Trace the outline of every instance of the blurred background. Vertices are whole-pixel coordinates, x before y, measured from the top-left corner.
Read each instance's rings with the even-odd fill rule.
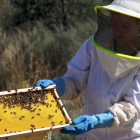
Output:
[[[0,0],[0,66],[0,91],[15,89],[25,88],[32,87],[38,80],[43,79],[51,79],[59,76],[63,76],[67,69],[67,64],[79,48],[83,42],[96,32],[97,28],[97,16],[94,10],[94,5],[105,5],[110,4],[112,0],[47,0]],[[81,96],[71,102],[67,101],[62,101],[71,119],[73,119],[81,115],[82,101],[84,99],[84,95]],[[77,138],[75,136],[63,135],[58,132],[52,132],[52,140],[74,140]]]

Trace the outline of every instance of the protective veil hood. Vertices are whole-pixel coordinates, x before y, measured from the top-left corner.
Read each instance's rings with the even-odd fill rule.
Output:
[[[94,37],[92,41],[93,43],[96,47],[98,57],[100,62],[102,66],[109,76],[116,79],[117,78],[122,78],[126,76],[133,71],[136,71],[140,66],[140,57],[134,57],[125,55],[118,53],[116,53],[112,51],[110,51],[98,45],[94,40]]]
[[[111,18],[112,12],[121,13],[121,14],[129,16],[140,19],[140,0],[114,0],[110,5],[104,6],[96,6],[95,9],[98,15],[98,29],[92,41],[93,43],[96,47],[98,57],[101,64],[104,69],[110,77],[115,78],[121,78],[126,76],[133,71],[136,71],[140,66],[140,45],[139,43],[139,48],[132,45],[131,42],[127,47],[125,44],[125,48],[130,48],[128,49],[132,50],[132,55],[129,55],[121,52],[124,52],[122,51],[118,52],[116,48],[116,41],[117,41],[112,32],[111,23]],[[121,47],[120,47],[123,51],[123,46]]]

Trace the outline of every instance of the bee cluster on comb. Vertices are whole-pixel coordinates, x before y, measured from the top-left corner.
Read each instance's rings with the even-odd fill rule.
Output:
[[[35,132],[50,131],[59,130],[63,128],[65,126],[70,124],[71,120],[68,115],[56,91],[55,86],[51,86],[47,88],[36,87],[23,89],[19,89],[8,91],[0,92],[0,113],[1,111],[0,118],[0,138],[19,135],[22,134],[26,134]]]

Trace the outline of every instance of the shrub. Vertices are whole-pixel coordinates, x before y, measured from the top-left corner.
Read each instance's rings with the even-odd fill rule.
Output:
[[[82,24],[77,24],[75,28],[70,28],[70,31],[65,32],[61,25],[61,28],[55,27],[55,33],[50,30],[44,25],[42,21],[37,21],[34,27],[30,28],[31,24],[25,25],[28,26],[28,30],[25,32],[19,29],[16,29],[16,32],[11,35],[4,32],[1,34],[0,43],[0,55],[1,59],[0,64],[0,75],[1,79],[0,84],[0,88],[3,90],[17,88],[22,88],[23,81],[27,80],[29,84],[33,86],[37,80],[46,78],[50,79],[58,76],[62,76],[66,72],[67,68],[66,66],[68,62],[72,57],[81,45],[83,41],[92,35],[95,31],[96,27],[96,23],[92,21],[86,22]]]

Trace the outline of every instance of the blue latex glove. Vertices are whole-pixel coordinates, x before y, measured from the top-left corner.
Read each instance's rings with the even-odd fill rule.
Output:
[[[73,123],[74,125],[65,126],[64,129],[60,130],[60,132],[64,134],[77,135],[84,133],[92,129],[101,128],[109,127],[113,124],[114,120],[114,118],[113,114],[109,111],[108,111],[104,113],[91,116],[85,115],[79,117],[73,120]]]
[[[52,80],[50,80],[46,79],[37,81],[35,85],[33,86],[37,87],[42,86],[40,87],[45,88],[50,85],[54,85],[55,83],[56,87],[56,90],[59,96],[61,97],[65,92],[65,83],[63,79],[59,77],[57,78],[56,78]]]

